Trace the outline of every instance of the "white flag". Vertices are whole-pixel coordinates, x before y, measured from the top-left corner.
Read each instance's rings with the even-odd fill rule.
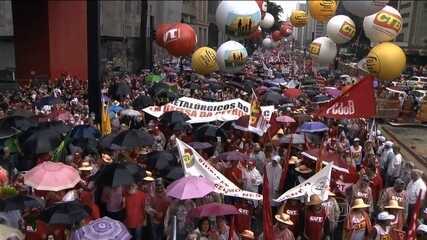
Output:
[[[241,189],[228,179],[208,162],[196,151],[190,146],[179,139],[176,139],[178,151],[180,155],[182,161],[181,162],[186,176],[191,176],[204,177],[206,178],[215,184],[215,192],[225,194],[223,195],[237,197],[254,200],[262,200],[262,195],[253,192],[245,191]]]
[[[311,195],[316,194],[320,196],[325,201],[328,197],[326,190],[330,186],[331,172],[333,164],[329,162],[329,164],[317,173],[302,183],[289,190],[273,201],[277,202],[281,202],[285,200],[299,197],[306,196],[308,201]]]

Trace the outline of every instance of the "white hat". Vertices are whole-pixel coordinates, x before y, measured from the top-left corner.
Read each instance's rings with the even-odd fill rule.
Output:
[[[275,162],[279,162],[281,159],[282,158],[278,155],[274,155],[276,156],[273,156],[272,160],[277,161]]]
[[[378,136],[377,139],[381,142],[383,142],[387,139],[383,136]]]
[[[354,140],[352,141],[356,142],[360,142],[360,139],[358,138],[354,138]]]
[[[395,218],[395,216],[385,211],[381,212],[378,215],[378,220],[394,220]]]
[[[377,130],[376,133],[377,136],[381,136],[382,134],[380,130]]]
[[[427,225],[423,224],[421,224],[417,227],[417,231],[422,232],[423,232],[427,233]]]
[[[385,144],[386,146],[391,147],[395,144],[391,141],[386,141]]]

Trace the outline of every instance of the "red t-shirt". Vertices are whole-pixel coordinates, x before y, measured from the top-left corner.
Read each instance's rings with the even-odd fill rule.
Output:
[[[302,204],[291,205],[289,202],[287,202],[284,207],[283,212],[289,215],[291,220],[294,224],[295,225],[289,226],[289,228],[293,233],[295,237],[299,235],[300,234],[299,230],[300,228],[300,221],[302,213],[303,208]]]
[[[125,207],[126,213],[126,218],[125,223],[128,228],[136,228],[141,227],[143,223],[145,218],[145,194],[140,191],[134,192],[136,193],[126,195],[125,199],[126,209]]]
[[[304,233],[307,238],[311,240],[319,240],[323,239],[324,235],[324,230],[326,219],[326,213],[323,207],[320,211],[316,212],[310,208],[307,208],[305,215]]]
[[[253,207],[246,203],[238,203],[234,205],[238,210],[240,214],[235,215],[235,224],[237,232],[243,232],[244,230],[251,229],[251,219],[253,211]]]
[[[231,181],[239,187],[241,188],[242,186],[242,172],[239,168],[235,167],[225,168],[225,176]]]

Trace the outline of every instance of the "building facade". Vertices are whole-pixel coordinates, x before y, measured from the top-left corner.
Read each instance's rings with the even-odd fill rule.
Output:
[[[12,5],[10,0],[0,1],[0,54],[1,52],[0,61],[0,72],[9,69],[13,69],[15,66],[15,58],[13,38],[14,33],[13,32],[13,24],[12,9]]]

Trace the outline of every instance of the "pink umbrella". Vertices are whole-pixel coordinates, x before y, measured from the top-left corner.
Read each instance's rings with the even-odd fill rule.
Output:
[[[283,115],[284,116],[280,116],[276,118],[276,121],[282,123],[294,123],[296,122],[295,119],[294,119],[291,117]]]
[[[239,214],[238,210],[235,206],[227,204],[215,203],[208,203],[210,204],[205,204],[200,206],[196,208],[191,209],[189,213],[189,216],[198,218],[207,217],[212,217],[228,215],[232,215]]]
[[[336,88],[332,87],[325,87],[326,93],[330,96],[334,97],[334,98],[340,95],[341,95],[341,91]]]
[[[63,112],[57,115],[56,119],[60,121],[68,121],[72,119],[73,119],[73,115],[70,112],[66,111],[64,112]]]
[[[24,184],[32,187],[37,190],[48,191],[59,191],[72,188],[81,181],[78,171],[72,167],[61,163],[46,161],[36,166],[29,171],[24,175]]]
[[[190,176],[182,178],[175,181],[168,186],[166,190],[168,196],[170,196],[182,200],[188,199],[201,198],[214,191],[215,188],[214,183],[203,177]]]
[[[300,96],[302,92],[300,89],[292,88],[288,88],[290,89],[286,89],[284,93],[284,95],[290,98],[296,98]]]

